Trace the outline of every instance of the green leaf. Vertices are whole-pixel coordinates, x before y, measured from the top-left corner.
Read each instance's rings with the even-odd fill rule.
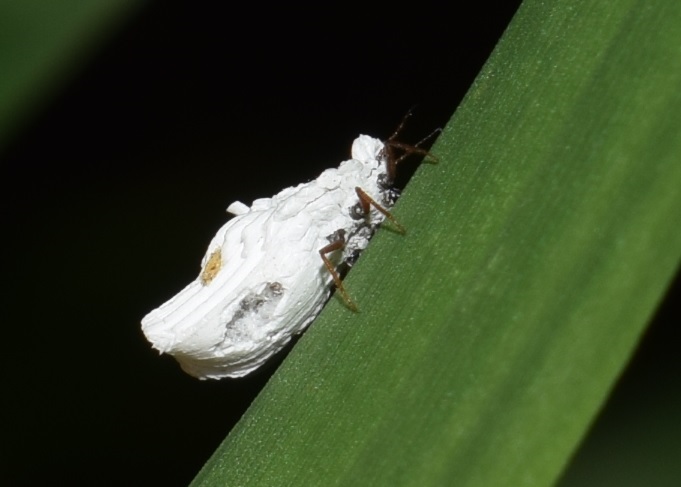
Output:
[[[381,230],[345,282],[362,310],[355,315],[334,298],[302,339],[244,417],[195,479],[194,485],[455,485],[459,486],[546,485],[555,482],[613,386],[672,277],[680,259],[681,155],[681,4],[673,1],[547,2],[526,1],[433,150],[441,163],[421,166],[394,211],[408,230],[407,236]]]

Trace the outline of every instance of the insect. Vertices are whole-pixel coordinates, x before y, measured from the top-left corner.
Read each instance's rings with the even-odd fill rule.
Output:
[[[343,285],[339,268],[351,266],[368,243],[379,224],[388,218],[400,232],[405,231],[388,211],[395,203],[399,192],[392,187],[396,164],[411,153],[430,156],[426,150],[395,141],[408,115],[395,132],[386,142],[362,134],[354,140],[350,159],[341,163],[338,168],[327,169],[315,180],[285,189],[272,197],[254,200],[250,207],[236,200],[226,210],[234,216],[217,233],[210,243],[202,262],[199,276],[175,296],[142,319],[142,330],[155,349],[173,356],[187,373],[200,379],[214,379],[243,376],[255,370],[286,345],[294,334],[301,333],[319,313],[327,301],[334,285],[350,310],[358,309]]]

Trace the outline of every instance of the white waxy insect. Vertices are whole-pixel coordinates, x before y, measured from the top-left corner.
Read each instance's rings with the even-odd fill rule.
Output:
[[[202,270],[197,278],[170,300],[144,317],[142,327],[145,336],[158,351],[172,355],[187,373],[200,379],[244,376],[256,369],[286,345],[293,335],[302,332],[319,313],[328,299],[334,282],[349,308],[356,309],[344,288],[337,269],[339,265],[350,266],[365,248],[378,225],[388,217],[401,229],[386,209],[393,206],[398,192],[391,187],[395,163],[391,149],[398,148],[426,155],[427,151],[393,142],[394,135],[385,142],[362,134],[352,144],[352,158],[341,163],[339,167],[326,170],[315,180],[285,189],[273,197],[255,200],[250,207],[236,200],[226,210],[235,216],[220,229],[212,240],[202,261]]]

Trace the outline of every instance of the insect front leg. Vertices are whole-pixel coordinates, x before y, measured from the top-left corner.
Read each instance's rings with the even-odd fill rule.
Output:
[[[397,128],[394,132],[388,139],[384,141],[385,147],[384,149],[386,158],[386,170],[389,182],[395,181],[396,168],[399,163],[408,157],[415,154],[419,155],[432,162],[437,163],[439,159],[427,150],[419,147],[429,139],[443,130],[437,129],[414,145],[402,143],[397,140],[407,121],[412,116],[412,110],[409,110],[405,115]],[[402,151],[402,154],[398,156],[395,152],[397,150]]]
[[[358,308],[345,289],[342,280],[335,267],[327,255],[335,251],[344,249],[346,242],[344,236],[344,232],[338,232],[334,235],[336,239],[318,251],[328,271],[332,276],[334,283],[346,305],[353,311],[357,312]]]

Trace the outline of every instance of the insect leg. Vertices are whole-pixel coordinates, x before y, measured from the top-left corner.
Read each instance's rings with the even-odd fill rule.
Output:
[[[318,251],[326,267],[333,279],[334,283],[345,303],[352,311],[357,312],[358,308],[345,289],[341,278],[334,265],[326,255],[338,250],[345,248],[345,239],[340,238],[332,242]]]
[[[393,223],[399,232],[403,234],[406,233],[406,230],[387,209],[382,206],[367,194],[365,191],[358,187],[356,187],[355,190],[358,196],[360,204],[364,213],[368,214],[370,210],[370,206],[372,206],[381,213],[388,219]]]
[[[396,170],[396,166],[403,160],[413,154],[417,154],[429,159],[431,161],[437,163],[438,158],[427,150],[419,147],[434,135],[441,132],[441,129],[437,129],[414,145],[401,143],[396,140],[402,131],[407,121],[412,114],[413,109],[410,109],[403,118],[397,128],[389,138],[385,142],[386,167],[389,180],[394,181]],[[400,155],[395,154],[395,150],[400,150],[404,152]]]

